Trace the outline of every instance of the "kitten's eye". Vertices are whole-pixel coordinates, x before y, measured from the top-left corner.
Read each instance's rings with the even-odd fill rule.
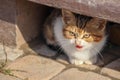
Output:
[[[72,36],[74,36],[74,32],[69,31],[69,34]]]
[[[86,34],[82,37],[85,38],[89,38],[90,36],[90,34]]]

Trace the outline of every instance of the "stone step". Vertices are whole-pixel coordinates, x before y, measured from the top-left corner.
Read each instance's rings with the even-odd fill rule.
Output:
[[[62,71],[65,67],[65,66],[50,59],[47,59],[43,57],[33,55],[30,55],[26,56],[17,60],[9,65],[8,65],[7,69],[10,69],[15,70],[11,72],[16,76],[20,77],[20,78],[24,79],[28,78],[30,80],[48,80]]]
[[[104,74],[108,75],[115,78],[120,79],[120,58],[107,65],[101,70],[101,73]]]
[[[0,80],[21,80],[21,79],[13,77],[14,76],[5,75],[0,73]]]
[[[57,76],[50,80],[112,80],[110,78],[103,76],[99,74],[97,74],[93,72],[87,72],[81,71],[75,68],[70,68],[72,69],[69,69],[63,72]]]

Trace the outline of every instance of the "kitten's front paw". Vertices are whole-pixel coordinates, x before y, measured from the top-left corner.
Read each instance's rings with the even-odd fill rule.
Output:
[[[97,57],[93,57],[92,59],[88,60],[87,59],[84,63],[89,65],[96,64],[97,60]]]
[[[80,65],[84,63],[82,60],[72,59],[70,60],[71,64],[78,65]]]
[[[94,63],[91,61],[85,61],[85,64],[92,65]]]

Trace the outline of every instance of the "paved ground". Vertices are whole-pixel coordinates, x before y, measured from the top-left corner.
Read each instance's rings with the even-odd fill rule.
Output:
[[[67,62],[67,57],[64,55],[57,56],[56,59],[51,58],[51,56],[55,55],[55,52],[50,50],[45,46],[40,46],[38,45],[31,49],[29,48],[24,48],[24,52],[28,53],[27,54],[20,57],[6,65],[5,69],[12,71],[9,73],[12,74],[11,76],[0,73],[0,80],[120,80],[120,58],[119,56],[120,50],[119,50],[120,48],[117,49],[115,48],[106,49],[103,53],[103,60],[104,64],[99,65],[101,66],[93,65],[82,65],[78,66],[72,65]],[[38,53],[41,55],[36,55],[36,53]]]

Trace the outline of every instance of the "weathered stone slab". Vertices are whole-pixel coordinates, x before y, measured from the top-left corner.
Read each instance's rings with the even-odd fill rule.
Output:
[[[103,76],[92,72],[87,72],[79,71],[78,69],[74,68],[70,69],[69,69],[63,72],[52,79],[53,80],[112,80],[110,78],[106,77]]]
[[[0,60],[5,60],[6,58],[6,56],[8,61],[12,61],[16,59],[20,56],[24,54],[23,50],[16,49],[12,49],[12,48],[6,46],[0,45]],[[6,55],[7,53],[7,56]]]
[[[115,78],[120,79],[120,58],[107,65],[101,70],[101,73],[106,74],[110,76]]]
[[[23,80],[18,78],[11,76],[2,74],[1,72],[0,74],[0,80]]]
[[[26,56],[22,58],[17,60],[7,67],[8,68],[15,70],[17,71],[13,71],[13,74],[23,79],[28,78],[30,80],[48,80],[59,73],[60,71],[61,73],[61,70],[65,68],[65,66],[54,61],[53,60],[44,58],[39,56],[30,55]]]

